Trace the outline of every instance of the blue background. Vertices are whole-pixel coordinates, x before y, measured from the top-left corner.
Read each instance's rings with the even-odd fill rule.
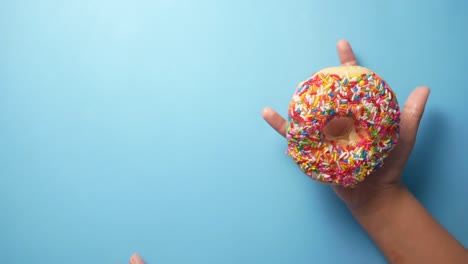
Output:
[[[286,142],[263,122],[260,113],[263,106],[272,106],[284,115],[296,85],[318,69],[338,64],[334,43],[341,38],[350,40],[360,62],[385,77],[396,92],[401,104],[415,86],[428,85],[432,90],[415,148],[404,177],[411,189],[437,219],[464,244],[468,247],[467,156],[468,141],[459,139],[468,134],[466,109],[468,56],[467,1],[265,1],[79,0],[4,1],[0,5],[0,263],[125,263],[132,253],[139,252],[151,263],[384,263],[383,257],[329,187],[318,184],[304,176],[285,153]]]

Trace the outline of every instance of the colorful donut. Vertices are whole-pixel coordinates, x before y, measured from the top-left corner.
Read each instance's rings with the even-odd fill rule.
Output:
[[[287,153],[299,166],[304,173],[319,182],[347,187],[355,186],[383,165],[384,160],[395,146],[398,140],[399,133],[400,110],[395,94],[384,80],[369,69],[358,66],[341,66],[321,70],[299,85],[290,104],[288,114],[287,136],[288,146]]]

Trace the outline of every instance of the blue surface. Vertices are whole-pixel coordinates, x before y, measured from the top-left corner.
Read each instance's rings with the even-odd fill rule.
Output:
[[[334,43],[342,37],[350,40],[361,63],[384,76],[396,92],[401,103],[416,85],[429,85],[432,90],[413,155],[405,173],[405,180],[420,200],[464,245],[468,247],[467,162],[467,141],[458,138],[468,134],[466,71],[468,67],[467,1],[275,1],[142,1],[55,0],[32,1],[16,0],[0,2],[0,263],[125,263],[132,252],[139,252],[152,263],[384,263],[384,259],[331,190],[306,178],[284,153],[286,144],[260,117],[262,106],[270,105],[284,114],[296,84],[320,68],[338,64]]]

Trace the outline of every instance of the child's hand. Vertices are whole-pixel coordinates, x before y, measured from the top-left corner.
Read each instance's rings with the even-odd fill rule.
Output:
[[[404,167],[410,155],[414,145],[419,124],[424,111],[425,106],[430,90],[426,87],[417,87],[408,98],[402,110],[400,128],[400,137],[397,145],[388,158],[384,160],[384,166],[378,170],[375,174],[370,176],[355,188],[351,189],[345,188],[338,186],[333,187],[338,196],[352,209],[360,208],[367,204],[370,199],[395,190],[401,187],[401,175]],[[274,129],[282,135],[286,137],[286,129],[287,121],[271,108],[265,108],[263,111],[263,117]],[[337,43],[338,54],[342,65],[358,65],[349,42],[342,40]]]

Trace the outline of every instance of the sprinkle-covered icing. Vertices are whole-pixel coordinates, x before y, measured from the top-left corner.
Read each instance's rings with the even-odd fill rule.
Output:
[[[394,93],[385,81],[371,71],[364,73],[347,72],[343,74],[333,74],[325,72],[318,72],[300,85],[296,91],[290,104],[288,113],[289,119],[287,130],[288,147],[287,152],[306,174],[314,179],[325,183],[342,185],[346,187],[355,186],[378,168],[383,165],[383,161],[398,142],[400,113],[398,103]],[[359,140],[345,144],[339,144],[332,139],[328,140],[323,130],[327,123],[336,117],[348,117],[354,119],[354,128]]]

